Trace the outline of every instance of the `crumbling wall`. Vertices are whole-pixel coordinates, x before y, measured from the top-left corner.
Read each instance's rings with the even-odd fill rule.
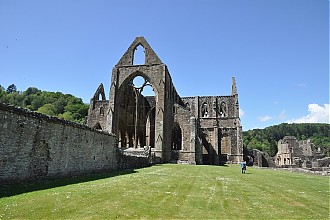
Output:
[[[87,121],[87,126],[100,130],[106,130],[106,123],[107,115],[109,111],[109,102],[106,98],[103,85],[102,82],[99,87],[97,89],[94,95],[91,99],[90,101],[90,105],[88,113],[88,116],[86,117]]]
[[[293,136],[285,136],[284,138],[278,141],[278,151],[275,157],[276,165],[282,167],[296,167],[311,168],[315,166],[314,162],[318,159],[324,157],[316,150],[316,146],[309,140],[303,140],[299,141]]]
[[[129,149],[118,148],[118,162],[120,169],[133,169],[150,166],[150,165],[154,164],[154,157],[151,151],[151,148],[147,146],[143,147],[145,148],[127,148]]]
[[[261,167],[275,167],[275,163],[273,158],[268,155],[268,153],[261,151],[257,149],[253,149],[250,154],[253,158],[253,165]]]
[[[171,159],[174,160],[173,162],[181,163],[196,164],[196,157],[195,153],[196,143],[195,145],[196,139],[196,131],[197,133],[196,121],[194,117],[192,117],[189,111],[181,106],[182,105],[175,104],[174,107],[174,119],[175,123],[177,123],[180,128],[182,137],[182,145],[180,149],[176,150],[172,148],[172,155]],[[173,143],[174,139],[173,141],[172,139],[172,145]]]
[[[318,159],[317,158],[316,162],[314,162],[313,167],[330,167],[330,157],[324,157],[326,158]]]
[[[115,140],[117,139],[114,135],[92,129],[86,126],[37,113],[24,109],[0,104],[0,184],[7,183],[13,183],[28,180],[40,180],[50,178],[55,178],[74,175],[79,175],[108,170],[113,170],[118,169]]]

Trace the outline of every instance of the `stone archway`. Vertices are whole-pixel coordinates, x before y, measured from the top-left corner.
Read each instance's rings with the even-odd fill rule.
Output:
[[[149,138],[155,136],[154,122],[155,124],[155,114],[151,114],[151,110],[156,108],[155,104],[156,104],[157,95],[156,93],[152,96],[145,97],[142,93],[144,88],[147,86],[151,86],[153,88],[148,79],[142,72],[135,72],[125,79],[121,86],[118,90],[118,101],[119,105],[117,111],[118,109],[118,135],[120,132],[120,147],[140,148],[146,146],[155,147],[154,139]],[[144,83],[138,86],[134,85],[133,80],[139,76],[144,78]],[[153,127],[153,129],[149,128]]]
[[[166,66],[159,58],[143,37],[137,37],[113,69],[110,90],[109,108],[107,114],[107,131],[116,135],[120,138],[119,143],[124,143],[129,147],[142,147],[148,143],[152,148],[152,152],[155,157],[155,163],[169,162],[171,157],[171,130],[174,120],[173,109],[174,103],[184,104],[175,89],[170,75]],[[137,76],[143,76],[152,87],[155,94],[153,101],[142,96],[136,94],[136,91],[131,82]],[[144,63],[136,65],[133,62],[135,49],[140,46],[143,47],[145,56]],[[143,110],[138,110],[139,106],[139,103],[149,104],[149,106]],[[146,126],[149,122],[150,130],[143,128],[140,125]],[[149,135],[151,131],[154,132],[150,135]],[[136,106],[131,108],[128,106]],[[139,128],[135,128],[137,124]],[[138,114],[134,113],[136,110]]]

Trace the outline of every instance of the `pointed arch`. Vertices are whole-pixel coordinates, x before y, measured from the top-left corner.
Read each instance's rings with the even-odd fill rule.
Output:
[[[209,116],[208,103],[207,102],[203,102],[203,104],[201,106],[201,113],[202,117],[208,117]]]
[[[144,38],[145,37],[136,37],[136,38],[133,42],[119,61],[116,66],[116,67],[125,66],[129,66],[133,65],[134,53],[135,49],[139,46],[141,46],[144,48],[145,54],[145,65],[149,65],[162,64],[162,62],[155,52],[153,50],[148,43]]]
[[[98,122],[92,127],[95,129],[99,130],[103,130],[99,122]]]
[[[140,44],[139,44],[134,48],[133,53],[132,65],[145,65],[146,58],[145,51],[144,47]]]
[[[182,131],[179,124],[176,122],[175,122],[172,129],[172,140],[171,149],[174,150],[182,150]]]
[[[100,107],[99,112],[101,116],[104,116],[105,112],[104,114],[104,107]]]
[[[101,100],[104,100],[102,101],[106,100],[104,89],[104,87],[102,83],[101,83],[94,94],[93,98],[96,102],[96,100],[100,100],[100,96],[101,96]]]

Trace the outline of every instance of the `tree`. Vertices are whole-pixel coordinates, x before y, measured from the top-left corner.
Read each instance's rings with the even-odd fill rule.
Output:
[[[64,97],[60,97],[58,100],[53,103],[56,110],[56,112],[55,110],[56,114],[63,114],[64,112],[64,110],[67,104],[67,102]]]
[[[76,97],[70,94],[64,94],[60,92],[54,92],[42,91],[34,87],[29,87],[26,91],[18,92],[16,86],[13,84],[9,86],[6,91],[1,85],[0,88],[0,102],[10,104],[16,106],[27,108],[34,111],[52,116],[56,116],[66,120],[72,121],[80,123],[85,123],[85,117],[87,116],[88,112],[89,105],[83,103],[82,99]]]
[[[13,84],[12,84],[8,86],[6,90],[7,93],[10,93],[17,92],[17,89],[15,85]]]
[[[41,96],[34,95],[31,97],[33,97],[31,102],[32,110],[36,110],[38,109],[45,104],[45,103],[43,99]]]
[[[311,139],[312,143],[321,148],[321,152],[326,155],[330,155],[330,134],[329,136],[330,125],[328,124],[304,123],[306,124],[289,124],[283,123],[283,124],[271,126],[264,129],[255,129],[243,132],[243,142],[244,146],[250,148],[250,149],[255,148],[265,151],[271,156],[275,156],[277,152],[277,142],[285,136],[295,136],[299,140],[304,140]]]
[[[56,115],[55,112],[56,111],[54,106],[51,104],[46,104],[42,106],[43,107],[38,108],[37,112],[51,116],[55,116]]]
[[[65,120],[70,121],[74,121],[74,117],[73,117],[71,112],[64,112],[63,114],[59,114],[58,117]]]
[[[30,87],[24,92],[22,93],[25,94],[27,96],[33,95],[34,94],[39,94],[42,92],[40,90],[34,87]]]
[[[2,98],[2,97],[6,95],[6,92],[3,86],[0,85],[0,103]]]

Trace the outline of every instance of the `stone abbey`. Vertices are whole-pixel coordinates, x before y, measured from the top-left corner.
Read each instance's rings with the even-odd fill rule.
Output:
[[[232,78],[232,90],[231,95],[223,96],[209,96],[181,97],[176,90],[167,67],[160,59],[143,37],[137,37],[113,69],[112,74],[109,100],[106,99],[103,84],[98,87],[90,102],[90,107],[87,122],[88,126],[117,135],[117,146],[123,151],[140,151],[149,147],[155,163],[165,163],[212,164],[235,163],[243,160],[242,128],[240,123],[238,95],[235,78]],[[141,65],[133,65],[134,53],[138,46],[143,46],[146,61]],[[147,87],[152,87],[155,96],[143,96],[142,91]],[[140,85],[133,84],[136,77],[143,77],[144,82]]]

